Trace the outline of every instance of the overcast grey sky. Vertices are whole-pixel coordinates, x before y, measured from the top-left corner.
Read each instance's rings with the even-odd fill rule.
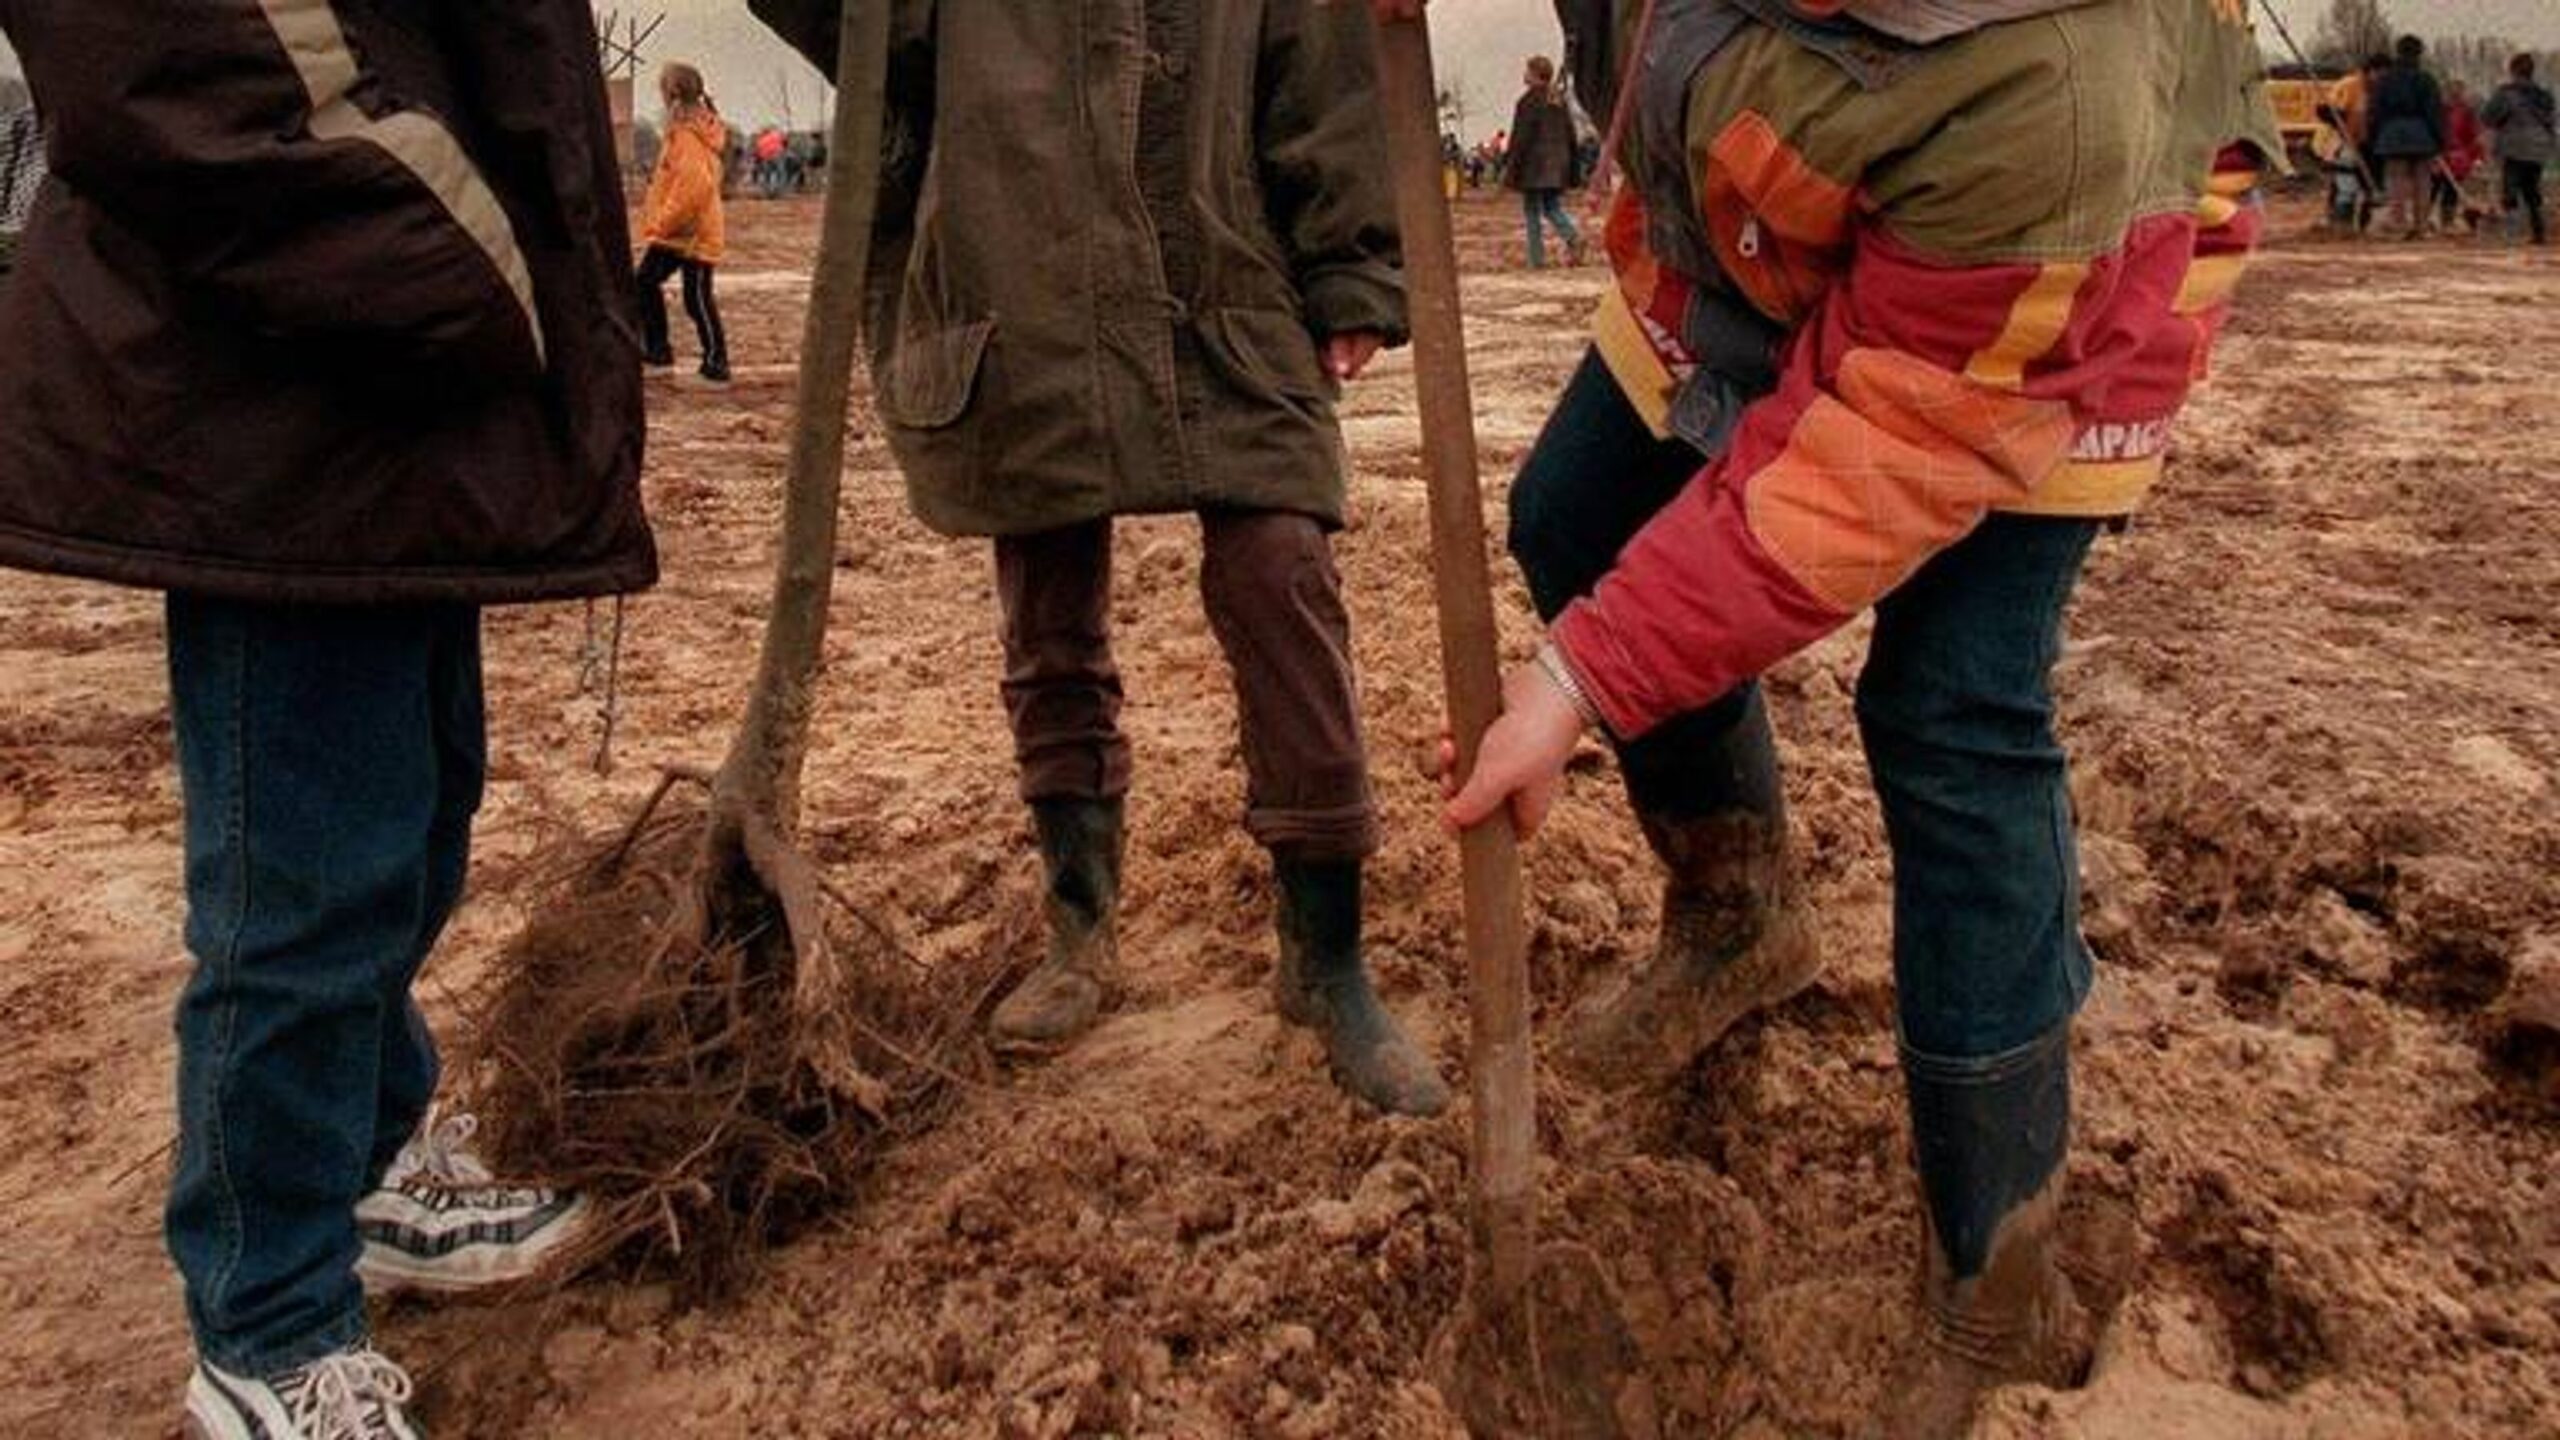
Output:
[[[626,15],[666,11],[666,22],[646,50],[651,60],[690,59],[701,65],[724,110],[743,124],[782,118],[786,103],[801,124],[814,123],[822,96],[816,73],[767,34],[747,13],[745,0],[610,0],[598,9],[617,8]],[[1532,53],[1553,53],[1559,44],[1550,0],[1434,0],[1433,13],[1442,84],[1461,86],[1470,103],[1468,130],[1483,134],[1507,122],[1521,59]],[[2560,0],[2384,0],[2396,24],[2430,35],[2495,34],[2538,47],[2560,46]],[[2328,0],[2276,0],[2306,45]],[[15,60],[0,42],[0,70],[15,70]]]
[[[725,111],[744,122],[778,117],[786,83],[803,116],[813,110],[819,93],[814,71],[801,64],[747,15],[744,0],[614,0],[626,14],[665,8],[668,20],[648,49],[652,59],[689,58],[702,65]],[[1468,130],[1484,134],[1507,123],[1522,59],[1533,53],[1555,53],[1560,44],[1551,0],[1433,0],[1433,26],[1442,84],[1462,87],[1470,103]],[[2560,45],[2560,0],[2384,0],[2396,23],[2429,34],[2502,34],[2522,44]],[[2277,0],[2306,46],[2327,0]]]

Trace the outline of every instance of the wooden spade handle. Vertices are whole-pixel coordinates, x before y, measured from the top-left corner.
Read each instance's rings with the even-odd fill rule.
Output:
[[[1501,713],[1501,674],[1450,210],[1442,188],[1437,96],[1426,21],[1419,17],[1380,24],[1382,104],[1401,225],[1432,528],[1432,550],[1444,676],[1460,775],[1472,772],[1483,735]],[[1534,1257],[1535,1096],[1518,842],[1507,810],[1463,836],[1464,915],[1471,983],[1475,1279],[1487,1300],[1500,1305],[1526,1289]]]

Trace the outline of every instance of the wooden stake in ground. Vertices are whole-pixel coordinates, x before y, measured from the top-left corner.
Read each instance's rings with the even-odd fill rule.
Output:
[[[1474,1108],[1472,1250],[1468,1298],[1434,1345],[1434,1364],[1445,1390],[1474,1435],[1569,1440],[1651,1436],[1657,1423],[1637,1368],[1637,1350],[1598,1258],[1580,1246],[1537,1245],[1535,1224],[1535,1082],[1517,838],[1506,812],[1463,836],[1464,907],[1471,980],[1471,1083]],[[1426,23],[1419,16],[1380,25],[1382,99],[1401,222],[1429,497],[1443,665],[1460,774],[1472,770],[1482,738],[1501,712],[1498,652],[1451,220],[1443,190],[1434,78]]]

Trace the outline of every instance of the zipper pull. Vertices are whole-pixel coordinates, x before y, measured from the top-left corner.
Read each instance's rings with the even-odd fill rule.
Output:
[[[1755,214],[1746,217],[1738,241],[1738,253],[1746,260],[1758,260],[1762,249],[1762,235],[1759,218]]]

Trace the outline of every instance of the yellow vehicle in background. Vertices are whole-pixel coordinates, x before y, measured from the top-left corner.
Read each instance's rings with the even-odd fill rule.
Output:
[[[2335,154],[2337,138],[2321,118],[2318,110],[2326,104],[2340,77],[2289,65],[2273,68],[2266,83],[2267,94],[2291,160],[2299,172],[2316,173],[2321,161]]]

